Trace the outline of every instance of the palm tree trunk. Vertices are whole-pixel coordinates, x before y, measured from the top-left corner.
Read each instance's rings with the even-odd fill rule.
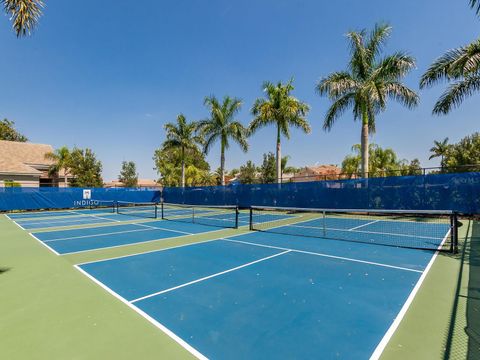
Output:
[[[181,152],[182,162],[182,166],[181,173],[182,171],[181,178],[181,185],[183,189],[185,186],[185,160],[184,151],[184,147],[182,147]]]
[[[362,176],[365,178],[369,177],[368,176],[369,162],[369,143],[368,145],[369,139],[369,133],[368,116],[365,111],[363,117],[362,121],[361,144],[362,166],[361,165]]]
[[[276,153],[276,164],[277,162],[276,171],[277,183],[281,183],[282,182],[281,175],[281,140],[280,135],[281,135],[279,126],[277,126],[277,134]]]
[[[221,161],[220,165],[221,175],[221,185],[224,186],[225,184],[225,148],[223,140],[222,139],[221,150]]]

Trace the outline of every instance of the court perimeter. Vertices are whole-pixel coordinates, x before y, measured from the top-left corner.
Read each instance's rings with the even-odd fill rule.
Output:
[[[468,281],[468,271],[461,271],[462,254],[455,256],[426,251],[339,241],[325,241],[279,234],[215,228],[203,225],[161,220],[147,222],[105,214],[87,216],[58,213],[51,219],[18,216],[15,220],[19,226],[5,216],[0,217],[0,281],[2,285],[0,337],[8,358],[90,358],[95,357],[138,358],[226,358],[263,358],[267,355],[278,358],[331,358],[404,358],[438,358],[445,350],[466,353],[470,350],[462,342],[456,328],[465,323],[467,314],[460,306],[465,299],[458,293],[465,290],[457,280]],[[477,233],[478,224],[460,227],[461,240],[470,232]]]

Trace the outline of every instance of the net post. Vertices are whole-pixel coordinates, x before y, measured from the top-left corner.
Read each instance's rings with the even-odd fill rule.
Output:
[[[451,252],[455,254],[458,253],[458,215],[455,211],[452,215],[451,219],[452,227],[452,237]]]
[[[119,214],[119,205],[117,200],[116,207],[116,213]],[[115,212],[115,207],[114,210]]]
[[[158,217],[158,206],[156,202],[154,205],[154,218],[157,219]]]
[[[195,223],[195,207],[192,207],[192,223]]]
[[[239,209],[237,205],[235,208],[235,229],[238,229],[239,225]]]
[[[249,227],[250,231],[253,231],[253,209],[254,208],[250,207],[249,212]]]
[[[164,219],[165,219],[164,212],[164,203],[162,199],[161,204],[161,218]]]
[[[323,213],[323,234],[325,238],[326,236],[326,211],[321,212]]]

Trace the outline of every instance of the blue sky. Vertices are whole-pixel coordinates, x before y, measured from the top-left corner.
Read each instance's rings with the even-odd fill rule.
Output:
[[[105,181],[117,178],[122,160],[136,161],[141,178],[157,178],[151,155],[165,138],[163,126],[182,111],[190,121],[205,118],[208,114],[203,105],[203,97],[212,94],[222,98],[226,94],[244,99],[244,107],[238,118],[246,124],[251,120],[250,109],[255,98],[262,96],[261,85],[264,80],[279,81],[295,77],[295,96],[311,105],[309,117],[313,132],[308,136],[294,131],[290,140],[283,140],[283,153],[291,155],[291,165],[339,164],[360,137],[360,124],[354,122],[351,113],[346,113],[328,134],[322,130],[323,117],[330,102],[315,94],[314,87],[319,78],[347,66],[348,54],[347,42],[344,35],[348,30],[370,28],[377,22],[389,22],[394,28],[387,52],[404,49],[416,57],[418,67],[405,81],[410,86],[418,90],[418,79],[433,60],[447,50],[474,41],[480,34],[480,21],[469,8],[467,0],[407,0],[403,1],[367,0],[322,1],[314,0],[277,0],[209,1],[191,0],[134,2],[122,0],[45,0],[47,5],[39,27],[30,38],[16,39],[6,16],[0,19],[1,73],[0,117],[14,120],[19,130],[27,135],[32,142],[92,148],[103,163]],[[393,103],[377,119],[377,132],[370,140],[386,147],[391,147],[403,158],[419,158],[423,166],[436,166],[438,161],[428,161],[428,151],[434,139],[442,139],[447,136],[454,142],[478,129],[478,96],[466,101],[462,107],[445,117],[432,117],[431,110],[443,86],[421,92],[421,105],[412,112]],[[259,164],[264,153],[275,149],[275,129],[266,127],[250,139],[250,150],[246,155],[234,144],[227,153],[227,169],[238,167],[249,159]],[[207,157],[214,170],[219,165],[219,150],[217,145]]]

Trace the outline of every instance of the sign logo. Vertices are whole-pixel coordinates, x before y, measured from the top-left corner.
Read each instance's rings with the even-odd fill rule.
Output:
[[[91,198],[91,189],[84,189],[83,192],[83,199],[86,200],[90,200]]]

